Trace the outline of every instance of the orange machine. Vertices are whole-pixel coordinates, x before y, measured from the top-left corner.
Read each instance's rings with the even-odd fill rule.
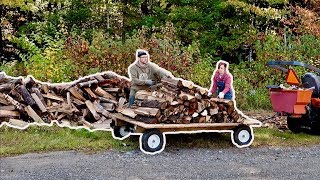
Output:
[[[293,69],[287,69],[282,66],[301,66],[312,70],[316,73],[320,73],[320,69],[313,66],[308,65],[304,63],[295,61],[269,61],[266,65],[273,67],[282,71],[286,73],[286,83],[292,86],[289,88],[285,88],[282,86],[273,86],[275,85],[268,86],[270,94],[270,98],[274,112],[276,112],[283,116],[287,116],[288,127],[292,132],[296,133],[300,132],[302,128],[306,128],[311,130],[315,132],[320,132],[320,83],[319,79],[317,75],[313,73],[307,73],[302,76],[302,82],[298,77]]]

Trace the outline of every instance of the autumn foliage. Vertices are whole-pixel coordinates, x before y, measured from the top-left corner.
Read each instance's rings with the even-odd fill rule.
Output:
[[[176,76],[188,79],[192,71],[192,67],[198,63],[200,63],[194,58],[200,55],[182,47],[180,42],[178,40],[174,40],[175,36],[174,28],[169,24],[166,26],[159,29],[159,33],[155,33],[149,38],[145,29],[138,31],[137,34],[129,38],[123,43],[119,40],[111,40],[106,37],[106,35],[100,33],[96,33],[91,44],[84,39],[69,36],[65,42],[66,52],[66,56],[74,62],[74,64],[77,68],[77,74],[83,76],[87,74],[89,69],[95,69],[98,71],[105,71],[110,70],[122,75],[127,76],[128,66],[135,61],[135,53],[137,48],[145,49],[149,52],[151,61],[168,70],[173,72]]]

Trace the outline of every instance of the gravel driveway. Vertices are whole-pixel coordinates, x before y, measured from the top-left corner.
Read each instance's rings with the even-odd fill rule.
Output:
[[[320,146],[315,147],[283,148],[248,148],[240,149],[236,148],[218,149],[177,149],[169,148],[157,155],[146,155],[139,151],[121,152],[110,150],[93,154],[88,154],[80,152],[69,151],[65,152],[55,152],[36,154],[28,154],[12,157],[0,158],[0,179],[107,179],[309,179],[320,179]]]

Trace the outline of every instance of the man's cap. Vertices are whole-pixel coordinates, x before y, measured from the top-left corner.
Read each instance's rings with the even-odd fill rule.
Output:
[[[147,55],[146,52],[140,51],[138,53],[138,57],[140,57],[144,55]]]

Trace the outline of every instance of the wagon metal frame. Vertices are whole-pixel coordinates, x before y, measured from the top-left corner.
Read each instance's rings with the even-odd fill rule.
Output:
[[[255,120],[249,119],[245,119],[243,123],[202,123],[180,124],[147,124],[143,122],[138,121],[131,118],[118,113],[112,115],[113,122],[112,120],[111,126],[113,130],[113,134],[114,138],[122,140],[126,138],[131,135],[140,135],[140,149],[144,152],[149,154],[153,154],[161,152],[164,149],[166,140],[164,135],[167,134],[199,133],[204,132],[218,132],[222,133],[229,132],[231,133],[231,139],[233,143],[238,147],[246,147],[251,145],[253,141],[254,137],[253,132],[253,127],[260,127],[262,122]]]

